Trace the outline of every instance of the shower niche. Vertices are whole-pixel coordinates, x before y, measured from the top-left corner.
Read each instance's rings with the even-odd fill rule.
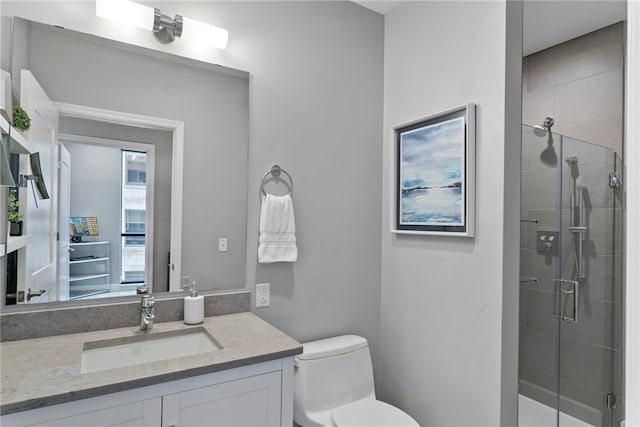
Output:
[[[620,180],[613,184],[610,175],[621,176],[622,168],[619,156],[611,149],[554,133],[549,126],[544,130],[523,124],[522,133],[521,233],[520,264],[520,325],[519,372],[520,414],[529,418],[520,425],[561,426],[618,426],[624,413],[621,342],[622,338],[622,256],[622,190]]]

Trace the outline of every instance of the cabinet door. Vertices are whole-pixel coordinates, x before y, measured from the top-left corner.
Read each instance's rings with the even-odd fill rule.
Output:
[[[164,396],[163,401],[162,427],[218,426],[223,427],[256,426],[281,426],[281,372],[278,371],[241,379]]]
[[[161,414],[162,398],[158,397],[152,399],[111,407],[108,408],[60,418],[53,420],[42,421],[28,420],[29,412],[22,413],[28,419],[3,419],[2,426],[8,426],[68,427],[118,426],[127,427],[139,426],[140,427],[155,427],[161,425]]]

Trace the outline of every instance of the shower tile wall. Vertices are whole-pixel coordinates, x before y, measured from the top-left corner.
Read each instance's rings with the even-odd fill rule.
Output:
[[[541,124],[545,117],[552,116],[555,120],[554,131],[581,140],[598,144],[612,149],[618,153],[622,154],[623,72],[624,44],[622,23],[618,23],[528,56],[523,61],[523,123],[530,125]]]
[[[609,413],[606,407],[606,393],[613,391],[619,398],[622,394],[620,369],[621,353],[621,251],[621,204],[607,184],[608,173],[616,168],[614,155],[601,148],[564,138],[564,156],[576,154],[579,158],[580,184],[588,188],[587,223],[589,227],[585,251],[588,280],[581,292],[579,323],[562,322],[560,372],[561,410],[594,425],[609,425]],[[567,254],[569,213],[568,189],[569,171],[560,151],[560,138],[554,134],[552,142],[530,132],[523,132],[522,185],[521,214],[523,219],[537,219],[539,223],[521,223],[521,240],[520,275],[541,278],[540,282],[520,284],[520,359],[519,364],[520,392],[552,407],[557,407],[555,393],[558,381],[556,376],[557,320],[553,317],[555,284],[553,280],[559,268],[557,256],[541,254],[536,250],[536,232],[559,230],[560,220],[558,209],[560,172],[563,184],[562,205],[563,255]],[[608,147],[620,153],[622,145],[623,41],[623,24],[616,24],[527,57],[523,61],[523,124],[541,124],[545,117],[552,116],[557,121],[552,129],[557,133]],[[619,425],[619,414],[623,414],[623,399],[613,414],[613,423]],[[572,269],[573,263],[571,259],[567,264]]]

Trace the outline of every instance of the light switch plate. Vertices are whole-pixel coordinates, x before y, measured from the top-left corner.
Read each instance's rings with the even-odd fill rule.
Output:
[[[228,239],[226,238],[219,238],[219,252],[227,252],[228,250]]]

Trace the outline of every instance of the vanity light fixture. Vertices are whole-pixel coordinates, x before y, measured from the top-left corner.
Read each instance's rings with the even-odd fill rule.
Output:
[[[178,15],[173,18],[161,13],[160,9],[146,6],[127,0],[96,0],[96,16],[145,29],[151,28],[156,39],[163,43],[170,43],[179,37],[220,49],[226,49],[228,38],[228,30]]]

